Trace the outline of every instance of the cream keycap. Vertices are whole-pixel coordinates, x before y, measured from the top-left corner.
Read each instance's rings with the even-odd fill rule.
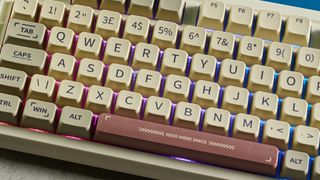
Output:
[[[253,22],[254,17],[254,13],[253,9],[249,7],[235,5],[231,7],[229,16],[229,20],[227,26],[226,31],[231,32],[236,34],[247,35],[251,36],[251,30]]]
[[[169,124],[170,117],[171,113],[172,103],[169,99],[156,96],[150,96],[147,101],[145,110],[144,115],[144,120],[160,123],[165,124]]]
[[[99,35],[91,33],[83,32],[81,33],[80,33],[77,44],[74,56],[78,59],[87,58],[96,59],[100,59],[99,57],[101,49],[102,39],[103,38]]]
[[[262,92],[263,91],[259,91],[255,93],[254,92],[252,103],[251,114],[254,115],[258,116],[262,119],[266,120],[267,119],[276,119],[276,117],[278,109],[278,100],[279,100],[278,96],[272,93]]]
[[[111,63],[123,64],[127,65],[130,53],[131,48],[131,44],[129,40],[118,38],[112,37],[108,39],[108,44],[107,42],[106,49],[104,55],[103,62],[106,64],[113,64]]]
[[[51,102],[53,98],[56,82],[56,81],[53,77],[42,75],[36,74],[32,76],[31,81],[29,86],[28,95],[27,94],[28,99],[36,99],[38,100]]]
[[[306,92],[306,100],[310,103],[314,104],[320,102],[320,77],[318,76],[311,76],[308,80]]]
[[[102,79],[104,72],[105,67],[103,63],[103,62],[97,60],[85,58],[80,61],[80,63],[77,76],[76,79],[76,81],[82,82],[83,84],[88,86],[95,85],[101,85],[102,83]]]
[[[203,131],[215,134],[226,136],[228,135],[228,133],[230,126],[230,121],[231,115],[229,111],[223,109],[213,108],[215,107],[211,107],[207,109],[205,113],[203,125]]]
[[[193,95],[192,102],[201,106],[202,108],[217,107],[218,102],[219,98],[220,90],[220,86],[216,83],[208,81],[200,80],[195,83]]]
[[[307,153],[293,150],[288,150],[287,152],[286,150],[285,157],[284,155],[281,171],[281,177],[285,177],[291,179],[306,179],[308,173],[309,167],[309,157]]]
[[[65,11],[66,5],[62,2],[57,1],[45,0],[42,5],[41,11],[39,17],[39,22],[43,24],[48,28],[50,29],[54,27],[55,26],[63,26],[63,23],[65,15]]]
[[[157,12],[156,17],[157,20],[165,20],[174,22],[180,24],[182,20],[183,12],[185,4],[185,0],[174,0],[176,1],[168,0],[161,0],[159,3]]]
[[[68,80],[62,80],[60,84],[56,99],[56,104],[60,107],[68,106],[81,107],[81,103],[84,92],[84,86],[82,83]]]
[[[242,61],[246,63],[246,65],[251,66],[255,64],[261,64],[262,62],[263,55],[264,51],[264,43],[262,39],[248,36],[245,36],[241,38],[238,51],[237,59]]]
[[[213,56],[202,54],[197,53],[192,57],[190,71],[189,77],[193,80],[202,80],[213,81],[215,76],[217,59]]]
[[[302,73],[306,76],[319,75],[320,69],[320,50],[315,49],[311,48],[303,47],[298,50],[296,60],[295,67],[295,71],[301,72]]]
[[[310,127],[302,125],[300,125],[295,128],[293,140],[292,145],[292,149],[299,151],[305,152],[309,154],[310,155],[314,156],[318,155],[319,144],[320,140],[320,132],[318,128]]]
[[[162,75],[159,72],[145,69],[142,69],[138,71],[136,78],[135,86],[134,87],[134,91],[137,92],[141,93],[142,95],[146,97],[153,96],[159,96],[161,83],[162,79]]]
[[[52,54],[55,53],[60,52],[58,53],[71,54],[72,52],[73,42],[75,33],[70,29],[59,27],[53,27],[51,30],[47,46],[46,51],[47,51]]]
[[[222,108],[234,113],[245,113],[247,112],[249,96],[249,92],[247,89],[233,86],[227,86],[224,90],[223,94],[222,107]]]
[[[202,53],[204,53],[204,51],[206,40],[207,32],[204,28],[200,27],[190,26],[192,25],[188,25],[183,28],[180,46],[180,49],[186,50],[189,54]]]
[[[164,51],[160,71],[161,74],[166,75],[174,74],[181,75],[185,75],[185,73],[187,66],[187,61],[188,55],[186,51],[177,49],[169,48]]]
[[[115,114],[122,115],[128,117],[139,119],[140,119],[140,112],[142,105],[142,101],[143,97],[142,96],[140,93],[123,90],[121,91],[120,91],[117,97],[117,99],[115,107]]]
[[[79,34],[82,32],[89,32],[91,31],[91,27],[93,20],[94,12],[92,8],[87,6],[77,5],[72,5],[70,9],[69,16],[66,27],[72,29],[75,33]]]
[[[254,36],[257,37],[274,41],[280,41],[280,34],[282,23],[282,14],[279,12],[262,10],[262,11],[259,12],[257,20],[257,25]]]
[[[124,14],[126,10],[125,6],[126,0],[102,0],[100,5],[100,9],[104,9],[118,12]]]
[[[15,95],[21,97],[23,97],[26,84],[28,76],[27,75],[25,72],[13,69],[6,68],[4,67],[0,67],[0,92]]]
[[[158,45],[161,49],[171,48],[175,48],[177,38],[178,34],[178,25],[175,23],[167,21],[160,20],[155,23],[152,39],[151,41],[153,45],[154,44]]]
[[[220,60],[227,59],[232,59],[233,57],[234,50],[235,46],[235,40],[236,42],[235,36],[231,33],[220,31],[216,31],[212,33],[208,54],[215,56],[216,58]]]
[[[279,72],[283,70],[289,70],[290,68],[291,63],[293,55],[293,49],[291,45],[289,44],[276,42],[272,42],[269,46],[268,49],[266,61],[266,65],[269,66],[273,67],[277,72]]]
[[[269,144],[274,145],[281,149],[282,150],[287,150],[288,148],[289,141],[290,137],[290,126],[288,122],[281,121],[277,120],[276,120],[271,119],[267,120],[264,126],[263,137],[262,142],[266,144]]]
[[[181,102],[177,103],[174,117],[173,124],[175,126],[181,127],[184,128],[196,130],[198,128],[200,121],[201,112],[201,108],[199,105],[185,102]]]
[[[4,122],[13,124],[17,124],[17,123],[19,116],[20,110],[20,106],[22,102],[19,97],[7,94],[1,93],[0,94],[0,113],[1,121]]]
[[[292,71],[284,70],[279,73],[279,75],[278,84],[276,93],[277,93],[280,98],[289,97],[295,97],[300,98],[302,94],[303,86],[303,81],[304,77],[302,73]]]
[[[218,83],[222,86],[226,86],[231,85],[238,86],[242,87],[245,77],[246,67],[245,63],[241,62],[241,61],[229,59],[224,59],[226,60],[223,60],[220,67],[220,71]]]
[[[176,103],[182,101],[188,101],[188,97],[189,95],[191,82],[189,78],[182,76],[175,75],[171,74],[172,75],[168,75],[166,79],[165,84],[163,95],[163,97],[168,98],[172,101]]]
[[[114,91],[129,90],[130,90],[131,81],[133,72],[132,68],[129,66],[122,65],[118,64],[111,64],[108,69],[107,76],[105,84],[105,86],[112,88]]]
[[[38,0],[16,0],[14,3],[12,10],[12,18],[20,19],[28,21],[35,21],[38,5]]]
[[[93,113],[88,110],[67,106],[63,108],[61,113],[60,118],[57,129],[57,133],[59,134],[63,134],[68,135],[89,139],[90,137],[91,122],[93,117]]]
[[[253,141],[257,142],[258,140],[259,133],[260,127],[260,120],[258,116],[254,116],[246,114],[240,113],[241,114],[237,114],[235,120],[233,130],[233,137],[234,137],[251,141]]]
[[[100,35],[106,40],[110,38],[111,37],[118,37],[121,25],[121,21],[122,17],[120,13],[112,11],[106,10],[101,10],[98,15],[95,28],[95,33]]]
[[[136,45],[132,62],[132,64],[131,66],[135,69],[142,69],[142,68],[146,69],[155,70],[157,69],[157,65],[160,52],[160,50],[158,46],[151,44],[141,42]]]
[[[286,23],[285,34],[284,32],[283,42],[300,45],[301,46],[308,46],[309,44],[310,37],[311,31],[311,20],[309,19],[310,18],[291,15],[287,20]]]
[[[214,0],[203,0],[200,6],[199,13],[198,23],[197,26],[198,26],[210,29],[218,30],[222,31],[223,29],[224,24],[225,12],[226,6],[224,2],[222,2]]]
[[[307,117],[308,105],[307,101],[301,99],[289,97],[286,98],[285,97],[282,103],[282,109],[281,113],[280,120],[288,122],[291,124],[295,125],[306,124]]]
[[[315,103],[317,104],[313,104],[312,107],[310,121],[311,119],[310,123],[310,126],[320,129],[320,103]]]
[[[315,157],[314,161],[314,165],[312,169],[312,173],[311,178],[312,180],[317,179],[319,179],[320,177],[320,156],[316,156],[318,157]]]
[[[72,2],[72,4],[78,4],[86,6],[89,6],[96,9],[99,7],[99,1],[95,1],[81,0],[71,0]]]
[[[95,113],[99,113],[98,114],[107,112],[111,112],[111,108],[113,97],[113,91],[111,88],[93,85],[94,86],[90,86],[88,93],[87,99],[85,105],[86,109],[88,109]]]
[[[73,73],[75,69],[76,60],[73,56],[59,53],[56,53],[51,56],[51,60],[48,72],[48,75],[54,77],[56,80],[61,81],[65,79],[68,80],[72,80],[73,78]]]
[[[136,44],[140,42],[147,42],[147,39],[149,31],[150,25],[150,21],[148,18],[134,15],[131,15],[127,17],[126,22],[124,29],[124,31],[123,38],[127,39],[134,44]]]
[[[272,92],[273,87],[274,83],[275,70],[272,68],[267,66],[261,65],[254,65],[252,66],[251,66],[249,75],[247,88],[251,91],[253,92],[262,91],[268,92]]]
[[[131,0],[130,3],[128,10],[128,14],[130,14],[142,16],[150,18],[154,17],[153,16],[153,9],[155,2],[155,0]]]
[[[21,120],[21,126],[26,127],[35,128],[47,131],[54,132],[55,130],[54,126],[57,108],[55,104],[47,102],[32,99],[28,99],[26,103],[25,104],[24,109]]]

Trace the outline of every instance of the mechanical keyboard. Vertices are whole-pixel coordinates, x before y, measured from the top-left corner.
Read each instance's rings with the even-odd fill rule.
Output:
[[[94,0],[2,0],[0,7],[0,147],[13,150],[156,179],[320,179],[320,158],[319,154],[320,130],[320,12],[267,2],[249,0]]]

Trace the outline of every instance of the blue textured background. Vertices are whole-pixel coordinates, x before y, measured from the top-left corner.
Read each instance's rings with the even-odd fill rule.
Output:
[[[266,1],[278,3],[283,4],[294,6],[305,8],[316,10],[320,11],[320,0],[264,0]]]

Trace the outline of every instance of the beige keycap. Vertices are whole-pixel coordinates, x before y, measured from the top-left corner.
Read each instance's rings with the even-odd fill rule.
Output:
[[[291,179],[306,179],[308,173],[309,167],[309,157],[307,153],[303,152],[296,151],[292,150],[288,150],[285,154],[282,165],[281,173],[281,177],[285,177]]]
[[[48,75],[54,77],[56,80],[61,81],[65,79],[68,80],[72,80],[73,78],[73,74],[75,67],[76,60],[73,56],[59,53],[56,53],[51,56],[51,60],[48,72]]]
[[[176,23],[160,20],[155,23],[152,39],[152,44],[156,44],[157,45],[162,49],[171,48],[175,48],[177,38],[178,34],[178,26]]]
[[[60,117],[60,121],[59,121],[57,129],[57,133],[62,134],[74,136],[82,138],[86,138],[89,139],[90,135],[91,123],[93,115],[91,111],[83,109],[67,106],[62,109],[62,111]]]
[[[60,107],[68,106],[81,107],[82,95],[83,97],[84,90],[84,86],[82,83],[68,80],[62,80],[60,84],[56,99],[56,104]]]
[[[311,118],[310,126],[315,127],[319,129],[320,129],[320,103],[315,103],[317,104],[313,104],[312,107],[311,115],[310,120]]]
[[[283,70],[289,70],[290,68],[291,63],[293,54],[293,49],[290,44],[276,42],[272,42],[269,46],[267,54],[266,63],[267,66],[271,66],[272,67],[278,72],[282,71]]]
[[[319,179],[320,177],[320,156],[316,156],[318,157],[315,157],[314,161],[314,165],[313,165],[311,178],[312,180]]]
[[[188,101],[188,97],[189,95],[191,82],[189,78],[182,76],[175,75],[171,74],[172,75],[167,76],[165,83],[164,91],[163,96],[164,97],[168,98],[172,101],[176,103],[182,101]]]
[[[191,63],[191,65],[189,77],[193,80],[202,80],[213,81],[215,76],[217,59],[213,56],[196,53],[192,58]]]
[[[132,69],[130,66],[121,65],[117,64],[111,64],[109,67],[107,74],[106,83],[105,81],[105,86],[112,88],[115,91],[125,90],[129,90],[130,88],[133,70]]]
[[[309,44],[311,29],[311,21],[309,18],[291,15],[287,20],[286,23],[285,34],[284,32],[283,42],[300,45],[301,46],[308,46]]]
[[[245,113],[247,112],[249,96],[249,92],[247,89],[233,86],[227,86],[224,90],[222,105],[222,108],[234,113]]]
[[[169,121],[171,113],[172,103],[169,99],[156,96],[150,96],[147,101],[145,110],[144,115],[144,120],[160,123],[165,124],[169,124]]]
[[[130,56],[131,44],[129,40],[118,38],[112,37],[108,39],[108,44],[107,42],[106,49],[104,55],[103,62],[106,64],[110,64],[114,63],[121,64],[128,64],[129,54]]]
[[[47,56],[46,52],[42,50],[36,49],[20,46],[9,44],[5,44],[2,48],[0,59],[0,65],[6,67],[10,68],[24,71],[28,74],[32,75],[33,74],[43,74],[45,66]]]
[[[0,113],[1,121],[4,122],[13,124],[17,124],[17,123],[19,116],[20,110],[20,106],[22,102],[17,96],[10,95],[8,94],[0,93]]]
[[[279,75],[278,84],[276,93],[277,93],[279,97],[283,98],[288,96],[300,98],[302,93],[303,85],[303,79],[304,77],[302,73],[292,71],[284,70],[279,73]]]
[[[292,149],[299,151],[305,152],[309,154],[310,155],[314,156],[318,155],[319,144],[320,138],[320,133],[319,129],[313,127],[303,126],[305,125],[300,125],[295,128],[292,146]]]
[[[140,69],[144,68],[146,69],[155,70],[157,69],[157,65],[160,52],[160,50],[158,46],[151,44],[141,42],[136,45],[135,49],[132,63],[132,67],[135,69]]]
[[[179,102],[176,106],[175,114],[174,116],[173,125],[176,126],[185,128],[190,129],[194,129],[194,130],[198,129],[198,128],[200,121],[201,112],[201,108],[199,105],[185,102]]]
[[[85,85],[91,86],[92,85],[101,85],[102,83],[102,79],[105,67],[103,63],[101,61],[90,59],[85,58],[80,61],[80,63],[77,76],[76,81],[82,82]]]
[[[0,67],[0,92],[9,94],[16,95],[20,97],[23,97],[27,79],[28,76],[27,75],[25,72],[7,68],[3,67]]]
[[[201,27],[197,27],[189,25],[188,25],[183,28],[180,46],[180,49],[186,50],[189,54],[202,53],[204,53],[205,44],[206,42],[206,38],[207,34],[205,29]]]
[[[125,27],[124,26],[124,31],[123,38],[127,39],[134,44],[136,44],[140,42],[147,42],[148,32],[149,34],[150,21],[148,18],[134,15],[131,15],[127,17]]]
[[[113,90],[107,87],[105,87],[93,85],[94,86],[90,86],[86,102],[85,107],[93,112],[98,114],[107,112],[111,112],[111,108],[113,97]]]
[[[120,91],[117,97],[117,99],[115,107],[115,114],[122,115],[128,117],[139,119],[140,119],[140,112],[142,105],[142,96],[140,93],[123,90],[121,91]]]
[[[220,90],[220,86],[216,83],[208,81],[200,80],[195,83],[195,85],[193,95],[192,102],[201,106],[202,108],[217,107],[218,102],[219,98]]]
[[[296,60],[295,67],[295,71],[298,71],[302,73],[306,76],[318,75],[320,71],[320,50],[315,49],[311,48],[303,47],[298,50]]]
[[[8,24],[6,36],[4,43],[9,43],[24,46],[42,49],[44,44],[43,42],[45,37],[46,32],[46,28],[43,24],[35,23],[27,21],[19,20],[15,19],[11,19]]]
[[[255,64],[261,64],[263,56],[264,48],[264,43],[262,39],[248,36],[245,36],[241,38],[238,51],[237,59],[242,61],[246,63],[246,65],[251,66]]]
[[[57,1],[45,0],[42,5],[41,11],[39,17],[39,22],[43,24],[48,28],[50,29],[54,27],[55,26],[63,26],[63,22],[65,14],[65,4],[62,2]]]
[[[126,0],[102,0],[100,5],[100,9],[105,9],[113,11],[116,11],[123,14],[125,13],[125,6]]]
[[[28,95],[27,94],[28,99],[36,99],[38,100],[51,102],[54,94],[55,87],[55,83],[56,83],[55,79],[49,76],[48,76],[36,74],[32,76],[31,81],[29,86]]]
[[[219,1],[211,0],[203,0],[200,6],[198,18],[198,22],[197,26],[198,26],[210,29],[218,30],[222,31],[223,30],[223,26],[225,15],[225,11],[226,7],[225,3]]]
[[[71,0],[72,2],[72,4],[78,4],[86,6],[89,6],[96,9],[99,7],[99,1],[95,1],[81,0]]]
[[[220,31],[214,31],[212,34],[209,49],[208,54],[215,56],[216,58],[220,60],[227,59],[232,59],[233,57],[234,50],[235,46],[235,36],[231,33]]]
[[[259,132],[260,128],[260,121],[259,117],[241,113],[236,116],[233,129],[233,137],[234,137],[251,141],[258,141]]]
[[[241,61],[229,59],[224,59],[226,60],[223,60],[220,67],[220,71],[218,83],[222,86],[234,85],[235,86],[243,86],[243,84],[245,76],[245,71],[246,67],[245,63],[241,62]]]
[[[308,80],[306,92],[306,100],[311,103],[314,104],[320,102],[320,77],[318,76],[311,76]]]
[[[230,121],[231,115],[229,111],[223,109],[213,108],[215,107],[211,107],[207,109],[205,113],[203,125],[203,131],[215,134],[226,136],[228,135],[228,133],[230,125]]]
[[[84,32],[81,32],[79,36],[75,52],[75,56],[77,59],[88,58],[95,59],[99,59],[100,51],[101,50],[102,38],[101,36],[96,34]]]
[[[73,31],[70,29],[59,27],[53,27],[50,34],[47,47],[46,50],[47,51],[52,54],[58,52],[66,54],[71,54],[72,50],[74,35],[75,35]]]
[[[162,62],[160,70],[161,74],[166,75],[174,74],[181,75],[185,75],[185,73],[187,65],[187,61],[188,55],[186,51],[177,49],[169,48],[164,51],[163,56]]]
[[[57,108],[55,104],[47,102],[32,99],[28,99],[24,107],[24,109],[21,120],[21,126],[26,127],[35,128],[48,131],[53,132],[55,131],[54,124]]]
[[[38,0],[17,0],[16,2],[15,0],[12,10],[12,18],[20,19],[28,21],[35,21],[38,5]]]
[[[274,82],[275,70],[272,68],[267,66],[261,65],[255,65],[251,66],[249,75],[248,84],[247,88],[251,91],[253,92],[262,91],[268,92],[272,92],[272,90]]]
[[[131,0],[130,3],[128,10],[128,13],[131,14],[142,16],[150,18],[154,17],[153,16],[153,9],[155,1],[156,0]]]
[[[236,34],[247,35],[251,35],[251,30],[254,17],[254,12],[252,8],[243,6],[239,6],[235,5],[236,6],[232,6],[230,10],[229,18],[226,30],[229,32],[235,33]]]
[[[99,13],[96,23],[95,29],[95,33],[100,35],[104,38],[102,39],[108,39],[111,37],[118,37],[121,25],[121,21],[122,17],[120,13],[112,11],[106,10],[101,10]]]
[[[270,93],[259,91],[255,93],[254,92],[252,103],[251,114],[254,115],[258,116],[262,119],[266,120],[267,119],[276,119],[277,112],[278,108],[278,101],[279,99],[277,95]]]
[[[280,120],[289,122],[290,124],[297,125],[301,124],[306,124],[307,115],[308,107],[307,101],[301,99],[289,97],[286,98],[285,97],[282,103],[282,109],[281,113]]]
[[[66,27],[72,29],[75,33],[79,34],[82,32],[90,32],[93,19],[94,12],[92,8],[87,6],[77,5],[72,5],[70,9],[69,16]]]
[[[134,87],[134,91],[140,93],[146,97],[153,96],[159,96],[162,77],[162,76],[159,72],[145,69],[142,69],[138,71],[136,78],[135,86]]]
[[[257,37],[274,41],[280,41],[280,34],[282,23],[282,14],[279,12],[262,10],[262,11],[259,12],[257,20],[257,25],[254,36]]]
[[[290,126],[288,122],[281,121],[277,120],[270,119],[268,120],[267,120],[264,126],[263,137],[262,142],[266,144],[269,144],[274,145],[283,150],[287,150],[288,148],[289,141],[290,135]]]
[[[159,3],[157,12],[156,17],[157,20],[164,20],[171,21],[176,23],[180,23],[182,19],[184,6],[185,6],[185,0],[178,0],[174,1],[170,0],[161,0]]]

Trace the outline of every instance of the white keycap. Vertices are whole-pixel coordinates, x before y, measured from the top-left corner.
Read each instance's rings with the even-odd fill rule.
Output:
[[[74,56],[78,59],[87,58],[96,59],[100,59],[99,57],[101,49],[102,39],[102,38],[100,35],[91,33],[83,32],[79,34],[79,36],[75,52]]]
[[[281,113],[280,120],[288,122],[293,125],[300,125],[306,124],[307,114],[308,105],[306,100],[296,98],[288,97],[286,99],[285,97],[282,103],[282,109]]]
[[[186,50],[189,54],[202,53],[204,53],[204,51],[206,40],[206,31],[204,28],[187,25],[183,29],[181,40],[180,49]]]
[[[262,10],[262,11],[259,12],[257,20],[257,25],[254,36],[274,41],[280,41],[280,34],[282,22],[282,14],[279,12]]]
[[[100,9],[104,9],[118,12],[124,14],[125,12],[125,6],[126,0],[101,0]]]
[[[292,44],[296,44],[302,46],[308,46],[309,44],[311,29],[311,20],[305,17],[295,16],[292,15],[287,19],[285,31],[283,39],[283,42],[291,43]]]
[[[228,133],[230,125],[230,121],[231,115],[229,111],[222,109],[220,109],[211,107],[207,109],[205,113],[203,125],[203,131],[226,136],[228,135]]]
[[[222,60],[229,58],[227,59],[232,59],[235,47],[235,42],[236,40],[234,34],[226,32],[220,31],[216,31],[212,33],[209,49],[208,54],[215,56],[217,59]]]
[[[279,99],[277,95],[270,93],[259,91],[255,93],[254,93],[253,97],[251,110],[251,114],[258,116],[262,119],[266,120],[269,119],[276,119],[276,117],[278,109],[278,101]]]
[[[174,117],[173,124],[175,126],[181,127],[194,130],[198,129],[199,124],[200,122],[201,108],[199,105],[185,102],[180,102],[178,103],[177,103]]]
[[[320,102],[320,76],[311,76],[308,81],[306,92],[306,100],[311,103],[314,104]]]
[[[248,104],[249,96],[249,92],[247,89],[233,86],[227,86],[224,90],[222,105],[222,108],[234,113],[247,113]]]
[[[214,75],[215,77],[217,59],[213,56],[196,53],[192,58],[191,64],[189,77],[193,80],[202,80],[213,81]]]
[[[111,64],[108,69],[107,76],[105,84],[105,86],[112,88],[114,91],[129,90],[130,88],[132,77],[133,71],[131,67],[129,66],[117,64]]]
[[[264,43],[262,39],[248,36],[245,36],[241,38],[239,46],[237,59],[242,61],[245,62],[247,66],[251,66],[255,64],[261,64],[262,59],[263,57],[264,47]]]
[[[102,77],[104,73],[104,69],[105,67],[103,63],[103,62],[97,60],[85,58],[81,60],[80,63],[78,70],[78,75],[77,73],[76,81],[82,82],[83,84],[88,86],[95,85],[101,85],[102,81]]]
[[[258,140],[259,133],[260,129],[260,121],[259,117],[241,113],[239,114],[237,114],[235,120],[233,130],[233,137],[234,137],[251,141],[253,141],[257,142]]]
[[[190,89],[191,82],[189,78],[182,76],[175,75],[171,74],[172,75],[167,76],[165,83],[164,91],[163,96],[164,97],[168,98],[172,101],[176,103],[181,101],[185,101],[187,102],[188,100]]]
[[[129,40],[114,37],[110,37],[112,38],[109,38],[105,50],[103,61],[106,64],[110,64],[114,63],[127,65],[130,53],[131,48],[131,44]]]
[[[112,11],[106,10],[101,10],[99,13],[96,24],[95,31],[96,34],[99,34],[106,40],[111,37],[118,37],[121,25],[121,19],[122,17],[120,13]]]
[[[282,98],[290,96],[300,98],[302,93],[303,85],[303,78],[304,78],[302,73],[292,71],[284,70],[279,73],[278,85],[276,93]]]
[[[218,83],[223,86],[233,85],[236,86],[243,86],[243,84],[245,76],[245,71],[246,67],[245,63],[241,62],[241,61],[229,59],[224,59],[226,60],[223,60],[220,67],[220,71]]]
[[[238,6],[234,5],[233,7],[232,5],[229,15],[229,19],[226,31],[231,32],[236,34],[247,35],[251,35],[251,30],[254,17],[254,12],[252,8],[243,6]]]
[[[72,49],[74,37],[75,33],[70,29],[59,27],[53,27],[50,34],[46,50],[47,51],[50,53],[59,53],[70,54],[72,53]]]
[[[226,7],[225,3],[223,2],[212,0],[203,0],[200,6],[198,22],[197,26],[198,26],[210,29],[218,30],[222,31],[223,30]]]
[[[61,81],[65,79],[70,80],[74,79],[73,78],[73,73],[75,68],[76,60],[73,56],[59,53],[56,53],[52,55],[51,60],[50,67],[49,65],[48,75],[53,77],[57,80]]]
[[[69,28],[71,29],[78,34],[79,34],[82,32],[91,32],[91,27],[93,19],[94,13],[93,9],[91,7],[79,5],[72,5],[70,11],[68,20],[67,24],[67,28]]]
[[[100,113],[111,112],[111,108],[113,97],[113,91],[111,88],[93,85],[94,86],[91,86],[88,92],[88,94],[86,102],[85,107],[95,113]]]
[[[268,120],[267,120],[264,126],[263,140],[261,141],[264,143],[274,145],[283,150],[287,150],[288,148],[289,141],[290,137],[290,124],[287,122],[276,120],[270,119]]]
[[[15,0],[12,10],[12,18],[14,18],[29,21],[35,21],[38,5],[38,0],[17,0],[16,2]]]
[[[146,17],[151,18],[153,17],[153,9],[155,1],[156,0],[131,0],[130,3],[128,11],[128,14],[132,14]]]
[[[200,80],[196,82],[194,89],[192,101],[193,103],[198,104],[202,107],[205,108],[213,107],[217,107],[218,102],[219,98],[220,90],[220,86],[216,83],[208,81]]]
[[[181,75],[185,75],[185,73],[187,66],[187,61],[188,55],[186,51],[177,49],[169,48],[165,50],[163,54],[162,62],[160,70],[161,74],[166,75],[174,74]]]
[[[157,45],[162,49],[171,48],[175,48],[177,38],[178,34],[178,26],[177,24],[172,22],[159,20],[160,21],[157,21],[154,27],[154,29],[152,39],[152,44],[156,44]]]
[[[293,49],[290,44],[276,42],[272,42],[269,46],[267,55],[266,64],[267,66],[271,66],[272,67],[278,72],[282,71],[283,70],[289,70],[290,68],[291,63],[293,55]]]
[[[140,118],[140,112],[142,105],[142,96],[140,93],[123,90],[121,91],[120,91],[117,97],[117,99],[115,107],[115,114],[138,119]]]
[[[250,70],[248,82],[248,86],[247,87],[250,91],[255,92],[260,91],[271,92],[274,84],[274,80],[275,70],[272,68],[267,66],[261,65],[253,65]]]
[[[51,28],[55,26],[62,26],[63,24],[64,17],[65,13],[65,4],[61,2],[48,0],[45,0],[42,5],[41,12],[39,18],[39,22],[45,25],[46,25],[47,28]]]
[[[171,111],[172,103],[169,99],[156,96],[150,96],[147,101],[144,116],[144,120],[160,123],[165,124],[169,124],[169,122]]]
[[[185,3],[185,0],[174,0],[176,1],[168,0],[161,0],[159,3],[157,12],[156,17],[157,20],[164,20],[171,21],[176,23],[180,23],[182,19],[183,11]]]
[[[132,64],[131,66],[135,69],[141,69],[143,68],[152,70],[156,70],[157,68],[158,60],[160,52],[160,51],[159,47],[153,44],[146,43],[142,43],[142,42],[136,45],[133,58]]]
[[[319,75],[320,69],[320,50],[315,49],[311,48],[303,47],[298,50],[296,60],[295,67],[295,71],[301,72],[302,73],[306,76]]]
[[[309,154],[310,155],[314,156],[318,155],[319,144],[320,140],[320,133],[319,129],[313,127],[303,126],[305,125],[300,125],[296,127],[294,132],[293,143],[292,149],[299,151],[305,152]]]
[[[134,15],[131,15],[127,17],[126,23],[125,25],[123,38],[127,39],[134,44],[136,44],[140,42],[147,42],[147,39],[149,31],[150,25],[150,21],[148,18]]]

